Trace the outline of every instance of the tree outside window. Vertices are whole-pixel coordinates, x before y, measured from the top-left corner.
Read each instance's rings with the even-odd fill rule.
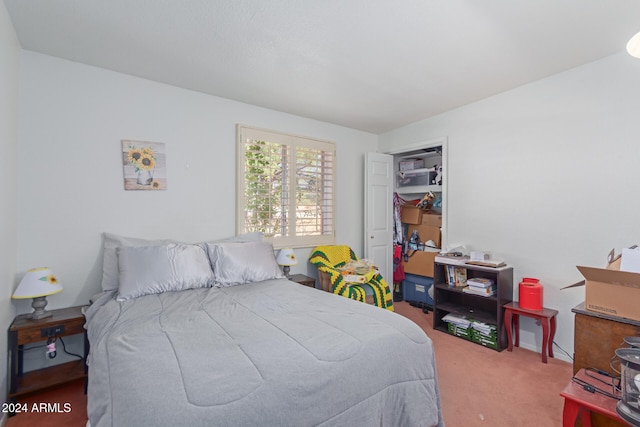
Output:
[[[277,247],[291,246],[296,247],[334,243],[334,225],[335,143],[239,126],[238,131],[239,184],[238,199],[238,216],[239,232],[260,232]]]

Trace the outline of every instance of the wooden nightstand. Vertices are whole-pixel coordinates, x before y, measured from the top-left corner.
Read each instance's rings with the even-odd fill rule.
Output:
[[[84,328],[85,318],[81,306],[62,309],[50,310],[52,316],[38,320],[29,320],[29,314],[17,315],[8,330],[8,338],[9,392],[8,397],[10,402],[17,402],[17,397],[50,387],[84,378],[86,391],[87,368],[86,361],[89,348],[86,332]],[[84,359],[64,363],[28,372],[23,372],[23,355],[24,345],[40,342],[46,342],[49,337],[61,337],[77,334],[84,334]],[[62,351],[62,343],[56,342],[57,347]]]
[[[295,274],[289,276],[289,280],[296,282],[305,286],[315,288],[315,279],[312,278],[302,274]]]

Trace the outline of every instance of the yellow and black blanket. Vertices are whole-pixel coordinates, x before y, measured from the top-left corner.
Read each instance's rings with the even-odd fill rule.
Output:
[[[355,300],[365,302],[366,300],[366,292],[365,287],[370,287],[373,295],[374,305],[394,312],[392,295],[385,279],[378,273],[373,274],[366,284],[354,284],[346,283],[341,273],[338,269],[353,260],[358,260],[358,258],[351,248],[345,245],[332,245],[330,246],[319,246],[314,249],[310,256],[309,262],[317,266],[318,270],[329,274],[333,293]]]

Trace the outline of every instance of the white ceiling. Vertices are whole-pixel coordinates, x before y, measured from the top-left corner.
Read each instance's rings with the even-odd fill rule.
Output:
[[[640,0],[187,0],[4,0],[22,48],[181,87],[374,133],[381,133],[550,75],[623,51],[627,40],[640,29]]]

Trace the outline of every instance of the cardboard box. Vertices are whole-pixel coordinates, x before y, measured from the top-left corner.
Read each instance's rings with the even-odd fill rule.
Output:
[[[630,319],[640,321],[640,273],[626,272],[615,269],[615,264],[608,265],[614,268],[599,268],[580,266],[576,266],[584,277],[586,282],[585,299],[585,308],[589,310],[601,313]]]
[[[472,339],[472,328],[470,327],[466,328],[456,325],[452,323],[448,323],[448,332],[453,335],[470,340]]]
[[[498,349],[498,344],[497,333],[493,332],[489,334],[485,334],[480,332],[473,328],[469,328],[471,329],[470,337],[471,335],[471,341],[476,343],[493,349]],[[495,328],[493,326],[492,330]]]
[[[412,224],[416,225],[421,224],[424,210],[420,209],[415,206],[407,205],[401,205],[401,222],[407,224]]]
[[[414,230],[417,230],[420,240],[422,244],[426,243],[429,239],[435,242],[437,247],[440,248],[441,242],[441,232],[440,227],[431,226],[422,224],[418,225],[409,225],[407,229],[407,234],[406,238],[409,239],[412,234]]]
[[[423,213],[422,215],[422,219],[421,224],[431,226],[438,227],[438,228],[442,227],[442,215],[430,213]]]
[[[621,271],[622,259],[623,255],[616,255],[613,249],[608,255],[606,268],[599,268],[580,266],[576,266],[586,280],[564,287],[568,288],[585,285],[585,309],[601,313],[640,321],[640,306],[636,303],[640,297],[640,273],[627,271]]]
[[[405,273],[434,278],[434,263],[435,257],[438,253],[436,252],[410,251],[408,261],[403,263]]]

